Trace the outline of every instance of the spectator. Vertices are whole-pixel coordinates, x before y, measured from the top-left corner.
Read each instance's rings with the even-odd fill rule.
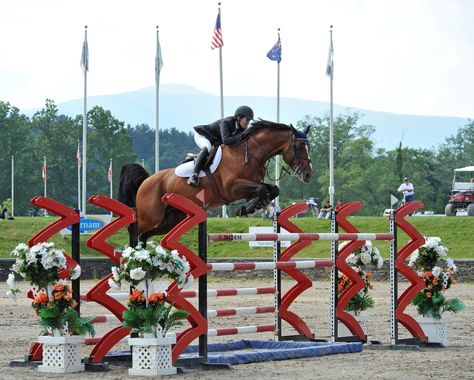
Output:
[[[341,200],[337,200],[335,208],[335,211],[339,211],[342,206],[344,205],[342,201]]]
[[[307,204],[309,209],[312,213],[314,217],[318,216],[319,211],[318,209],[318,205],[314,197],[309,197],[308,201],[305,203]]]
[[[414,192],[414,188],[413,184],[409,182],[407,177],[405,177],[403,182],[399,187],[397,191],[398,192],[403,193],[405,203],[411,202],[415,199]]]
[[[320,210],[320,214],[319,212],[318,219],[324,218],[329,219],[330,219],[331,215],[331,213],[333,210],[333,206],[327,201],[325,201],[324,205]]]
[[[275,211],[274,201],[272,201],[268,206],[266,210],[261,214],[261,217],[263,220],[272,219]]]

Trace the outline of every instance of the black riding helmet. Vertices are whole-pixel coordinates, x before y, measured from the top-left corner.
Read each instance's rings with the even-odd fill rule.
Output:
[[[254,116],[254,112],[253,111],[250,107],[244,105],[239,107],[238,107],[235,112],[235,117],[245,117],[249,120],[253,120]]]

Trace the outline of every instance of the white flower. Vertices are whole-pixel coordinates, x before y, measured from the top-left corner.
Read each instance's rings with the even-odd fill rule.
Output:
[[[457,270],[457,268],[455,264],[454,263],[453,259],[449,258],[446,261],[446,263],[447,267],[453,271],[454,272],[458,271]]]
[[[362,263],[366,265],[370,263],[372,259],[370,253],[367,251],[362,251],[360,255],[360,260],[361,258]]]
[[[134,259],[138,261],[146,261],[150,259],[150,254],[148,250],[142,249],[137,251],[136,251],[134,255]]]
[[[119,270],[118,267],[111,267],[111,272],[112,270],[113,277],[112,277],[114,281],[118,282],[120,278]]]
[[[358,259],[354,253],[352,253],[347,257],[346,262],[348,264],[356,265],[358,260]]]
[[[433,266],[432,273],[435,277],[438,277],[440,274],[442,270],[443,269],[437,266],[435,266],[434,268]]]
[[[382,257],[380,256],[378,256],[377,263],[377,269],[380,269],[383,265],[384,261]]]
[[[412,267],[416,264],[415,263],[419,256],[419,250],[417,249],[411,254],[408,265],[411,267]]]
[[[10,273],[8,276],[8,277],[7,281],[6,281],[9,288],[11,289],[16,287],[15,284],[15,277],[13,273]]]
[[[112,288],[116,289],[120,289],[120,285],[119,284],[115,282],[113,278],[109,278],[108,283],[108,285]]]
[[[144,278],[146,274],[146,272],[141,269],[143,268],[135,268],[130,271],[130,278],[134,280],[140,280]]]
[[[446,248],[443,246],[440,245],[434,248],[435,250],[439,255],[440,256],[444,257],[447,256],[447,248]]]
[[[81,267],[77,264],[71,271],[71,279],[74,280],[78,279],[81,275]]]
[[[184,283],[182,283],[182,289],[186,289],[191,287],[192,286],[194,281],[194,277],[191,275],[187,276],[186,275],[186,279]]]
[[[131,254],[134,250],[132,247],[128,247],[123,251],[121,256],[124,258],[129,258]]]

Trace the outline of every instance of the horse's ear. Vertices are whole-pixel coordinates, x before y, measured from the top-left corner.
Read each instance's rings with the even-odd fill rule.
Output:
[[[303,132],[307,137],[310,129],[310,125],[307,125],[304,131]]]

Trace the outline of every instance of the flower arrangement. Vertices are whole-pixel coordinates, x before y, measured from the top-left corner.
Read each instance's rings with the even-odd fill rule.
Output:
[[[9,274],[7,284],[9,288],[8,295],[15,297],[19,290],[15,284],[15,273],[29,281],[33,287],[32,291],[35,296],[32,305],[36,315],[40,317],[40,324],[43,330],[41,334],[62,335],[66,332],[72,335],[95,335],[94,327],[91,321],[94,317],[80,318],[74,308],[76,304],[72,297],[72,289],[64,280],[60,280],[58,270],[67,270],[66,259],[63,250],[55,248],[54,243],[46,242],[37,244],[30,248],[26,244],[20,243],[11,253],[16,259],[11,269],[14,273]],[[73,269],[69,271],[71,278],[76,279],[80,276],[81,272],[80,266],[78,265]]]
[[[373,276],[371,272],[364,270],[369,265],[379,270],[383,265],[383,260],[378,249],[372,245],[371,241],[366,241],[365,245],[352,253],[347,257],[346,262],[348,264],[360,275],[364,282],[364,288],[360,290],[357,294],[353,296],[345,308],[346,311],[353,311],[355,315],[359,315],[361,311],[374,307],[374,302],[368,291],[375,288],[371,282]],[[351,283],[350,279],[345,275],[339,272],[338,279],[338,295],[340,295]],[[348,241],[340,245],[340,248],[348,244]]]
[[[185,310],[173,310],[173,304],[168,303],[166,290],[169,283],[158,281],[165,279],[176,280],[179,288],[186,288],[193,284],[193,276],[187,274],[191,268],[185,259],[181,258],[176,250],[169,252],[153,242],[148,242],[149,249],[145,248],[140,244],[135,248],[128,247],[121,251],[121,259],[120,266],[111,268],[112,276],[109,280],[109,285],[114,288],[120,288],[124,280],[133,285],[134,289],[128,301],[129,309],[123,313],[123,325],[142,335],[151,333],[156,339],[160,334],[164,337],[170,328],[181,324],[188,314]]]
[[[464,303],[458,299],[448,299],[444,296],[443,292],[449,289],[456,281],[453,274],[457,272],[457,268],[452,259],[447,256],[448,249],[441,244],[441,239],[436,237],[425,238],[425,244],[418,250],[414,251],[410,257],[408,265],[416,270],[418,275],[425,280],[425,288],[413,298],[412,303],[416,307],[419,314],[425,317],[430,317],[438,320],[442,318],[442,314],[447,311],[455,313],[464,309]]]

